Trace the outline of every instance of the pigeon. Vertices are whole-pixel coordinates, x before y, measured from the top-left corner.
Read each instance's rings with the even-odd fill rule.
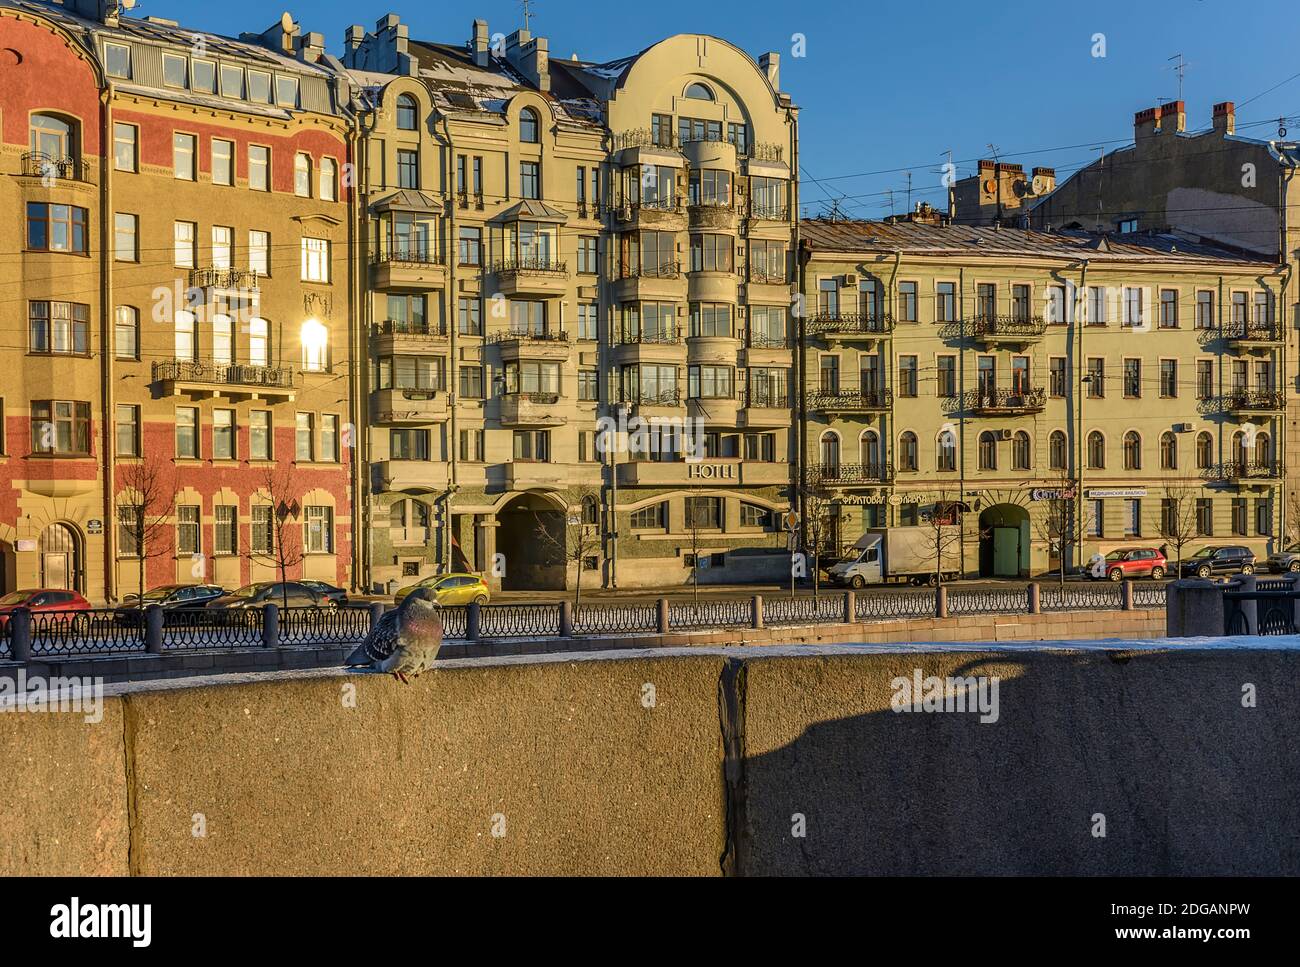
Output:
[[[385,613],[370,631],[366,638],[345,662],[346,666],[369,666],[371,670],[391,674],[405,685],[433,666],[442,642],[443,630],[439,604],[416,591],[408,596],[398,609]]]

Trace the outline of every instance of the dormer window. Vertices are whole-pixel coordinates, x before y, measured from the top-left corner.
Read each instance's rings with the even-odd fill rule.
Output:
[[[520,115],[520,139],[526,143],[540,143],[540,123],[538,113],[530,108],[525,108]]]
[[[105,43],[104,47],[105,63],[105,72],[111,77],[125,79],[131,79],[131,51],[129,46],[110,43]]]
[[[418,102],[414,96],[405,93],[397,98],[397,126],[399,130],[410,131],[417,131],[418,117]]]
[[[716,100],[714,93],[707,85],[697,82],[691,84],[686,88],[684,96],[687,98],[708,101],[712,102]]]

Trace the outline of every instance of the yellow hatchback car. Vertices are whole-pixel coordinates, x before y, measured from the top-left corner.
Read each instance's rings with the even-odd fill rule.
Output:
[[[471,603],[486,604],[490,601],[491,591],[481,576],[470,574],[450,574],[433,576],[408,587],[399,590],[395,596],[395,601],[399,604],[411,593],[418,589],[429,589],[435,592],[437,604],[445,606],[463,606]]]

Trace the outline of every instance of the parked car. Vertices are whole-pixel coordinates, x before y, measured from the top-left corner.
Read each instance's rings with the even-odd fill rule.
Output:
[[[0,598],[0,627],[7,627],[12,613],[20,608],[25,608],[32,612],[34,618],[42,615],[58,624],[71,624],[74,630],[81,633],[89,629],[91,607],[90,602],[77,592],[63,589],[16,590]]]
[[[398,591],[394,598],[399,605],[409,594],[418,589],[428,589],[434,591],[438,605],[449,606],[467,605],[471,603],[486,604],[491,600],[491,591],[481,576],[472,574],[451,574],[431,577]]]
[[[1256,561],[1254,553],[1245,547],[1237,545],[1215,547],[1203,547],[1182,563],[1182,576],[1187,577],[1194,576],[1204,578],[1217,574],[1230,574],[1234,573],[1249,574],[1254,573]]]
[[[1265,566],[1268,570],[1274,573],[1295,572],[1300,572],[1300,543],[1295,543],[1281,550],[1275,551],[1267,558]]]
[[[148,591],[143,596],[144,609],[156,604],[168,614],[165,620],[169,623],[176,619],[183,621],[185,612],[203,609],[209,602],[228,594],[223,587],[211,585],[187,585],[175,584],[162,586]],[[139,605],[140,599],[138,595],[130,594],[125,596],[123,605],[114,611],[114,621],[121,625],[136,626],[142,623],[144,611]]]
[[[1098,565],[1088,570],[1089,576],[1095,579],[1106,579],[1113,582],[1142,577],[1149,577],[1155,580],[1163,580],[1168,570],[1168,563],[1163,553],[1158,549],[1147,547],[1116,549],[1107,554]]]
[[[328,600],[333,602],[340,607],[345,607],[348,603],[346,590],[321,581],[311,580],[304,580],[299,583],[323,596]]]
[[[336,604],[314,590],[299,582],[263,582],[249,585],[210,601],[204,606],[209,610],[236,612],[256,610],[268,604],[275,604],[280,607],[299,608],[336,608]]]

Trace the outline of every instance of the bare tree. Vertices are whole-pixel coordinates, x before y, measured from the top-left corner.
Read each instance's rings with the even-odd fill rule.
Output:
[[[921,514],[922,520],[927,529],[924,546],[934,562],[934,587],[942,587],[945,561],[949,560],[952,549],[961,542],[960,505],[957,500],[948,498],[947,493],[941,492],[935,504],[925,509]]]
[[[1181,576],[1185,546],[1200,535],[1197,507],[1197,499],[1201,491],[1200,483],[1187,477],[1166,484],[1164,497],[1156,521],[1157,534],[1168,544],[1173,545],[1176,555],[1175,576]]]
[[[1081,548],[1093,522],[1093,517],[1086,504],[1078,500],[1077,483],[1067,470],[1061,469],[1056,474],[1050,487],[1043,488],[1045,500],[1037,501],[1043,508],[1039,515],[1030,515],[1031,524],[1040,540],[1057,547],[1059,582],[1065,584],[1067,551],[1073,550],[1077,559],[1076,566],[1082,563]]]
[[[802,489],[803,505],[806,515],[802,522],[805,551],[810,559],[814,601],[819,600],[820,586],[821,559],[830,550],[838,557],[842,549],[838,547],[831,548],[829,542],[834,530],[831,521],[831,502],[826,492],[818,486],[809,486]]]
[[[135,553],[138,565],[138,607],[143,609],[146,586],[146,561],[173,553],[174,541],[164,538],[174,538],[172,519],[178,492],[178,485],[174,467],[162,458],[146,456],[138,462],[120,464],[118,477],[123,487],[117,498],[119,534],[129,537],[130,546],[121,550]]]
[[[271,505],[269,546],[263,550],[256,550],[256,541],[250,542],[249,560],[259,559],[271,563],[278,573],[282,589],[282,607],[288,610],[287,571],[304,561],[303,535],[300,523],[302,509],[299,499],[300,488],[295,471],[291,465],[265,468],[261,490]]]
[[[601,511],[599,489],[592,487],[581,487],[576,490],[577,513],[569,512],[558,534],[538,514],[535,533],[540,544],[557,554],[567,564],[574,563],[576,570],[574,597],[575,616],[580,605],[583,573],[586,559],[600,550],[602,537],[599,523]],[[590,508],[594,508],[596,518],[595,522],[587,520]]]

